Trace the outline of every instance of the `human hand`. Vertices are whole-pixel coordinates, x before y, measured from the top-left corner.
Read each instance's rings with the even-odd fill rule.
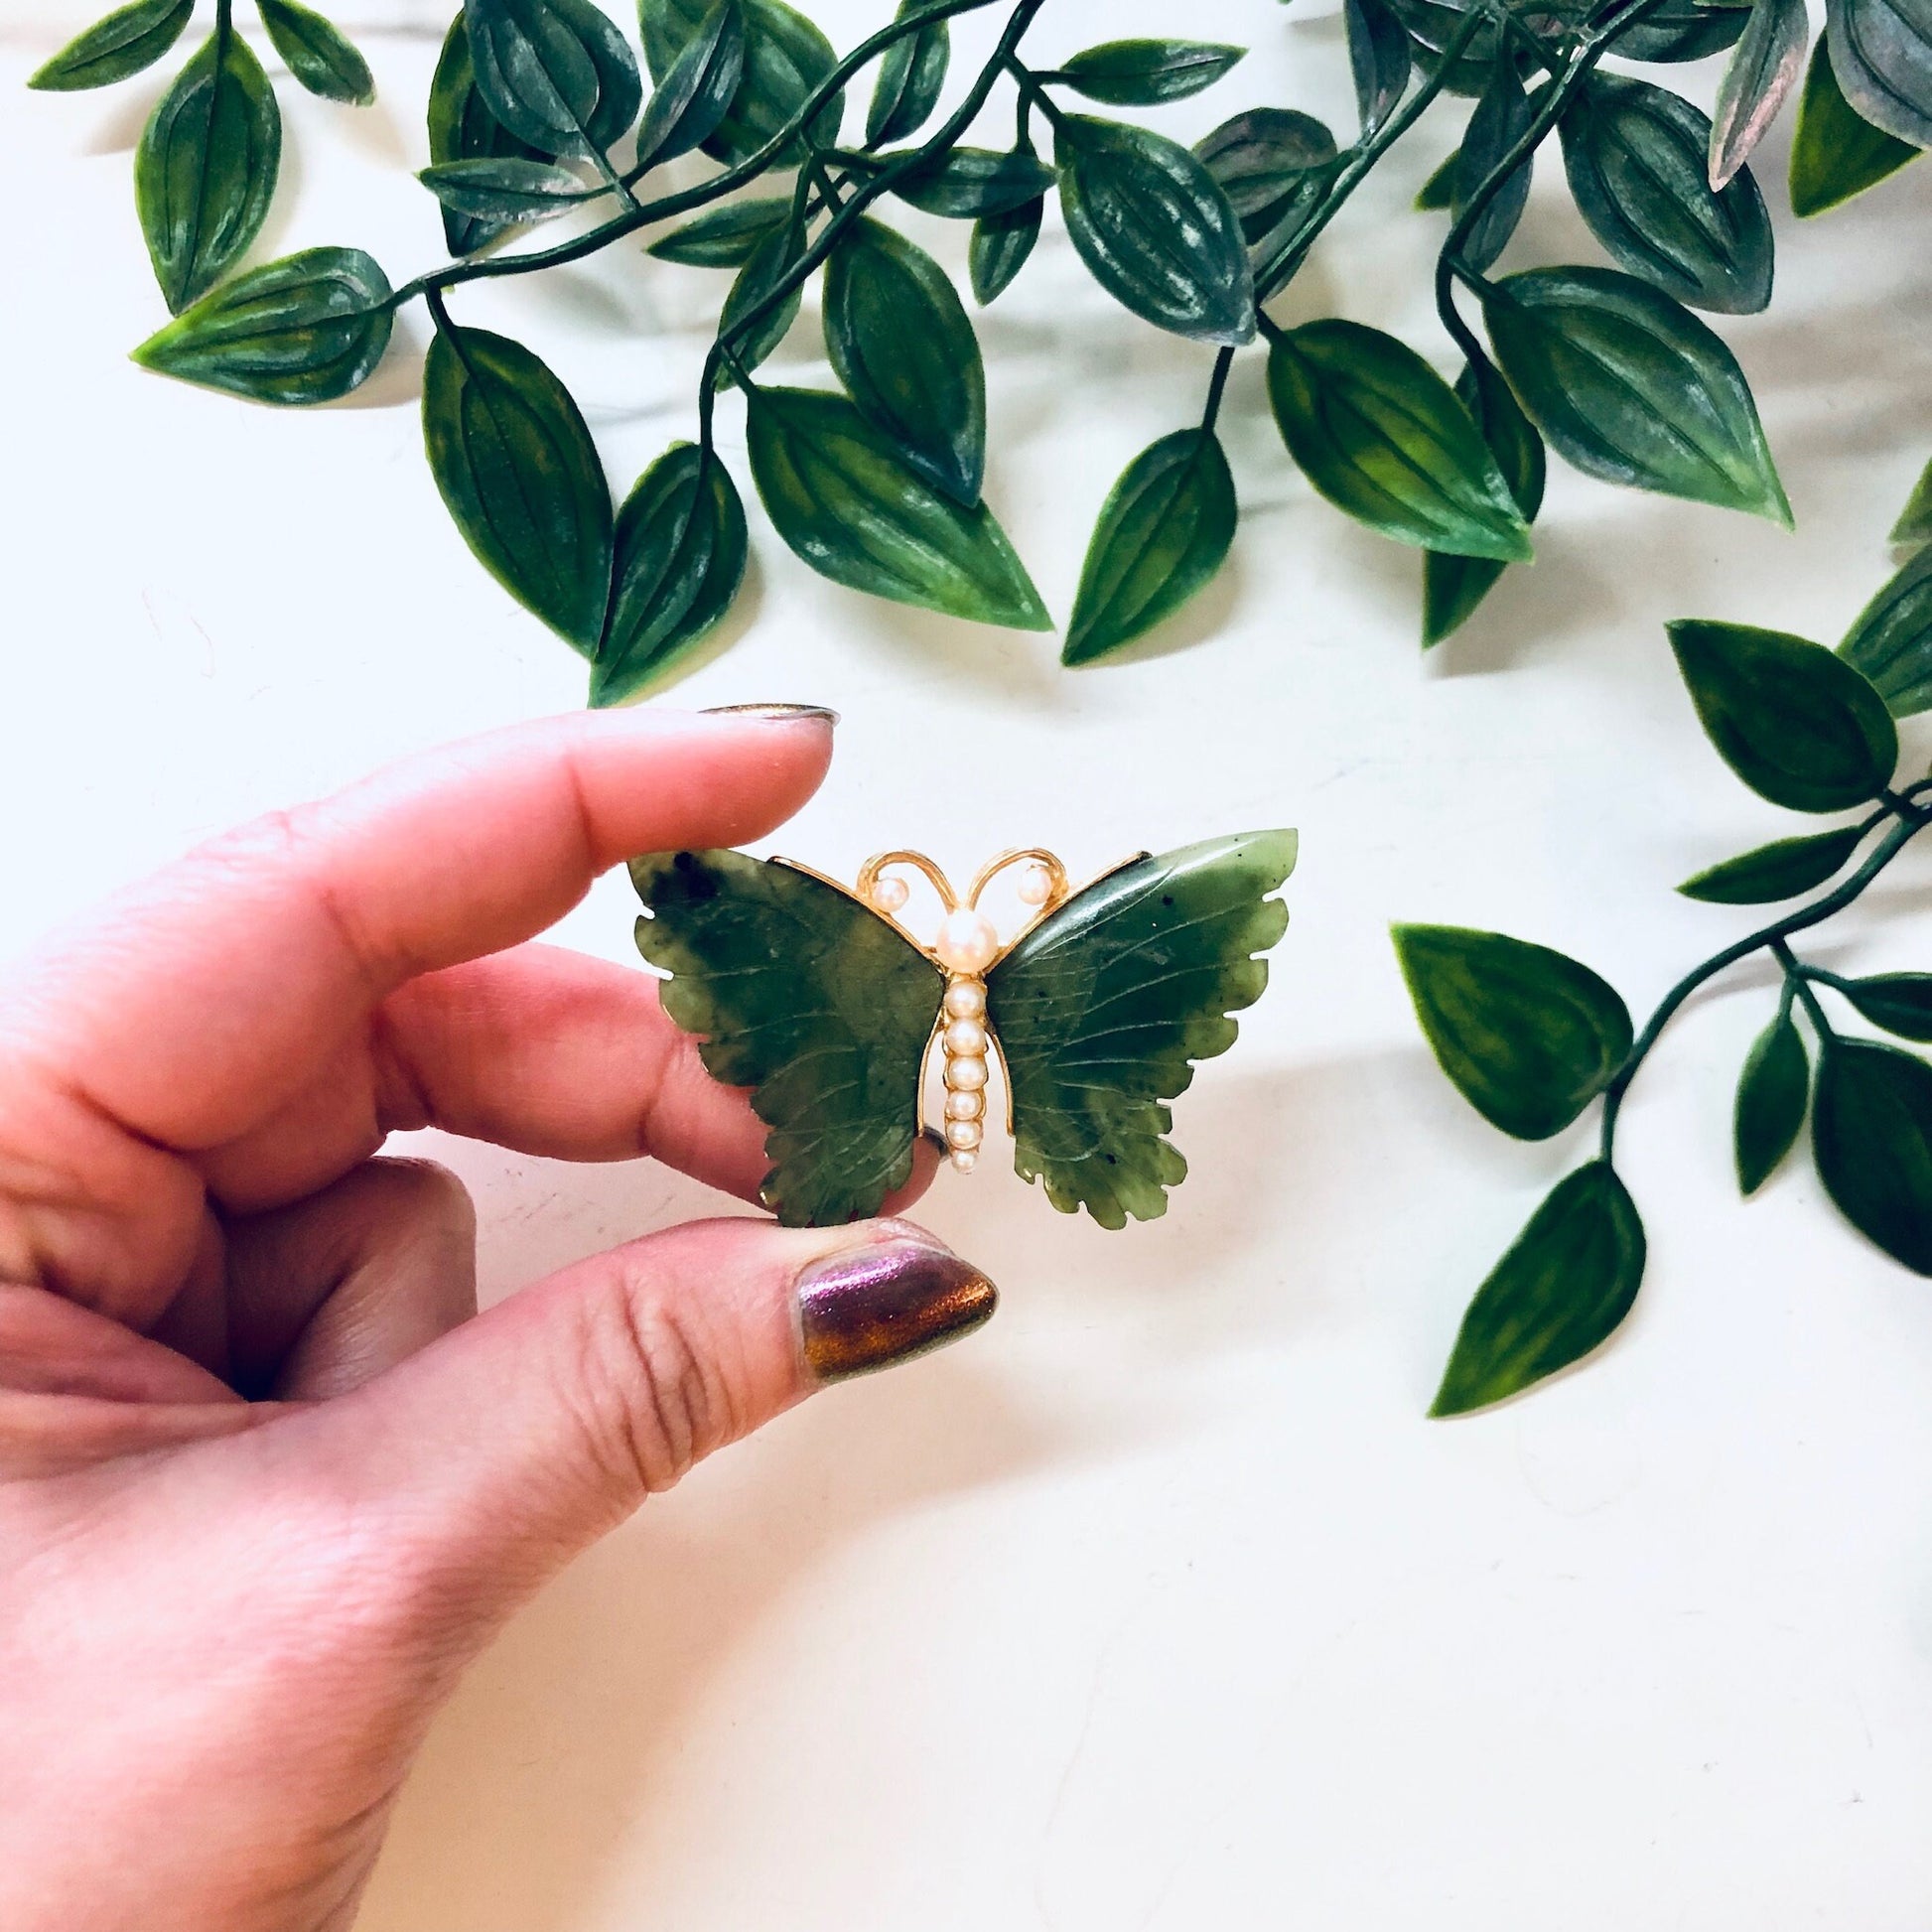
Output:
[[[476,1314],[474,1217],[460,1184],[431,1165],[373,1159],[388,1133],[431,1125],[538,1155],[610,1161],[646,1153],[755,1199],[763,1132],[742,1096],[712,1084],[643,973],[527,942],[635,851],[741,843],[772,829],[810,796],[831,755],[827,715],[585,714],[509,730],[406,763],[327,801],[271,817],[202,848],[56,940],[0,986],[0,1923],[10,1932],[331,1932],[349,1924],[400,1784],[432,1714],[503,1618],[572,1556],[695,1462],[829,1381],[965,1332],[992,1312],[992,1286],[933,1239],[896,1219],[807,1232],[739,1217],[682,1226],[593,1258]],[[922,1145],[910,1194],[937,1159]]]

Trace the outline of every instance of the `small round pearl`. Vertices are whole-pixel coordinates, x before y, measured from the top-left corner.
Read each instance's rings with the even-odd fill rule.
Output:
[[[950,1155],[951,1164],[955,1170],[963,1173],[970,1173],[975,1168],[977,1156],[976,1151],[967,1149],[953,1149]]]
[[[985,1028],[977,1019],[963,1018],[952,1021],[945,1029],[944,1041],[946,1053],[955,1056],[983,1056],[987,1048],[988,1040]]]
[[[896,912],[904,906],[908,897],[908,886],[903,880],[888,875],[883,875],[874,881],[871,891],[871,897],[875,904],[887,912]]]
[[[947,1118],[952,1121],[975,1120],[979,1119],[984,1109],[984,1095],[977,1091],[951,1091],[946,1095],[945,1110]]]
[[[973,1057],[948,1058],[944,1072],[944,1080],[947,1087],[954,1090],[975,1091],[985,1087],[988,1077],[988,1069],[984,1059]]]
[[[1051,876],[1044,867],[1035,863],[1026,868],[1022,873],[1017,886],[1018,897],[1028,905],[1039,905],[1045,902],[1051,893]]]
[[[946,1131],[946,1138],[951,1149],[976,1149],[980,1143],[982,1132],[979,1122],[970,1120],[956,1120],[949,1122]]]
[[[957,1018],[967,1018],[979,1016],[985,1010],[985,988],[978,980],[962,979],[953,981],[948,987],[944,996],[944,1006],[948,1015]]]
[[[940,928],[934,948],[940,963],[956,974],[978,974],[992,963],[999,951],[998,933],[991,920],[976,909],[961,907],[949,913]]]

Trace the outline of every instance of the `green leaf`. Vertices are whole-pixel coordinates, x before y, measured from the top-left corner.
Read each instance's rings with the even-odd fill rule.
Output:
[[[654,240],[645,251],[654,257],[688,265],[718,268],[743,266],[764,240],[784,226],[790,216],[791,197],[777,196],[731,203],[710,211]]]
[[[1412,204],[1417,211],[1447,210],[1452,207],[1455,182],[1459,171],[1459,150],[1452,150],[1424,183]]]
[[[993,302],[1019,273],[1032,252],[1040,232],[1044,199],[1036,197],[997,213],[977,217],[969,244],[969,273],[976,300],[983,306]]]
[[[1641,80],[1595,73],[1566,111],[1559,125],[1566,169],[1577,207],[1600,242],[1624,267],[1687,304],[1724,313],[1757,313],[1768,305],[1773,284],[1773,240],[1768,215],[1750,172],[1742,168],[1721,193],[1713,193],[1707,178],[1712,126],[1697,108],[1674,93]]]
[[[1242,59],[1247,50],[1227,45],[1157,39],[1128,39],[1093,46],[1075,55],[1057,71],[1040,78],[1063,82],[1088,98],[1111,105],[1152,105],[1192,95],[1215,82]]]
[[[1897,734],[1883,702],[1863,676],[1826,648],[1796,635],[1739,624],[1688,620],[1667,624],[1667,633],[1702,725],[1722,758],[1747,785],[1774,804],[1806,812],[1837,812],[1872,800],[1889,784],[1897,759]]]
[[[428,140],[433,164],[503,157],[547,161],[554,157],[517,139],[493,117],[476,86],[465,19],[460,11],[448,31],[434,75],[428,107]],[[503,232],[506,223],[481,220],[444,207],[442,212],[446,242],[452,255],[463,256],[477,251]]]
[[[75,91],[113,84],[150,67],[170,50],[185,29],[194,11],[195,0],[137,0],[106,15],[62,49],[31,75],[27,85],[40,91]]]
[[[977,219],[1011,210],[1039,198],[1057,177],[1028,146],[1003,153],[968,147],[955,147],[925,164],[895,178],[891,192],[919,210],[944,218]],[[885,164],[877,156],[868,164],[875,168]]]
[[[1629,1013],[1615,991],[1589,968],[1552,949],[1491,932],[1445,926],[1407,924],[1392,929],[1398,957],[1424,1032],[1445,1073],[1488,1121],[1518,1139],[1545,1140],[1569,1126],[1609,1081],[1631,1048]]]
[[[1741,1194],[1751,1195],[1787,1156],[1803,1124],[1809,1095],[1810,1067],[1801,1035],[1783,1006],[1751,1046],[1742,1068],[1734,1104],[1733,1145],[1735,1168]]]
[[[1920,550],[1881,588],[1855,621],[1838,653],[1871,683],[1895,718],[1932,709],[1932,549]]]
[[[623,702],[663,679],[726,615],[741,585],[747,561],[746,519],[738,492],[722,463],[689,443],[675,443],[643,473],[621,508],[616,522],[614,584],[609,618],[593,663],[589,701],[594,708]]]
[[[476,84],[493,116],[518,138],[548,153],[602,155],[630,128],[641,101],[641,84],[634,56],[617,27],[589,0],[466,0],[464,9]]]
[[[829,42],[813,23],[781,0],[740,0],[745,38],[743,72],[738,92],[725,119],[703,143],[703,152],[728,165],[750,159],[799,115],[810,95],[831,73],[838,60]],[[713,0],[640,0],[640,21],[646,60],[653,75],[661,81],[682,50],[704,28]],[[837,93],[814,115],[810,131],[815,144],[828,147],[837,140],[843,96]],[[794,168],[805,158],[805,145],[794,137],[781,147],[771,165]]]
[[[309,404],[335,399],[358,387],[379,363],[392,334],[391,288],[379,264],[359,249],[321,246],[267,264],[224,282],[135,349],[134,359],[147,368],[233,394],[277,404]]]
[[[588,189],[572,170],[551,162],[512,156],[439,162],[419,172],[418,178],[449,211],[500,228],[517,222],[538,221],[558,216],[607,192],[604,188]]]
[[[257,9],[272,45],[298,82],[313,95],[346,104],[367,105],[375,100],[374,80],[366,62],[350,41],[325,17],[295,0],[256,0]]]
[[[1281,938],[1289,919],[1277,893],[1295,867],[1298,842],[1294,831],[1265,831],[1223,838],[1124,865],[1070,898],[1027,933],[987,975],[987,1015],[1005,1065],[1011,1094],[1018,1173],[1042,1183],[1049,1201],[1063,1213],[1084,1206],[1099,1225],[1114,1229],[1165,1213],[1167,1189],[1185,1177],[1187,1164],[1165,1138],[1173,1123],[1167,1102],[1188,1087],[1194,1062],[1225,1052],[1238,1035],[1232,1015],[1258,1001],[1269,979],[1264,953]]]
[[[1888,542],[1895,549],[1914,549],[1932,543],[1932,462],[1928,462],[1888,537]]]
[[[1826,0],[1831,56],[1836,78],[1846,99],[1864,120],[1921,150],[1932,146],[1932,5],[1926,0]]]
[[[1417,45],[1417,62],[1427,76],[1442,67],[1440,57],[1463,26],[1468,9],[1452,0],[1390,0],[1391,6]],[[1449,91],[1471,95],[1479,94],[1502,51],[1503,41],[1494,15],[1486,15],[1447,78]]]
[[[1821,33],[1812,53],[1799,105],[1789,165],[1789,190],[1793,213],[1802,218],[1821,213],[1867,190],[1919,157],[1920,150],[1869,124],[1843,96],[1829,50],[1830,33]]]
[[[1638,279],[1601,269],[1570,268],[1522,271],[1484,289],[1484,315],[1498,360],[1530,418],[1568,463],[1601,480],[1759,514],[1790,527],[1791,517],[1747,384],[1732,354],[1714,333],[1670,297]]]
[[[1919,1275],[1932,1275],[1932,1068],[1916,1056],[1888,1046],[1834,1037],[1823,1042],[1813,1109],[1812,1134],[1814,1158],[1827,1191],[1846,1218],[1876,1245]]]
[[[882,58],[865,129],[868,146],[879,146],[907,139],[924,124],[937,104],[948,69],[950,50],[948,24],[941,19],[894,43]],[[901,0],[895,17],[901,20],[926,4],[926,0]]]
[[[1642,1223],[1626,1189],[1608,1164],[1598,1159],[1566,1176],[1551,1192],[1478,1290],[1464,1317],[1430,1415],[1441,1418],[1469,1413],[1513,1396],[1590,1353],[1617,1328],[1633,1305],[1644,1271],[1646,1244]]]
[[[1863,836],[1863,827],[1853,825],[1815,834],[1777,840],[1702,871],[1676,888],[1681,895],[1700,901],[1724,904],[1756,904],[1783,901],[1834,878],[1852,856]]]
[[[1863,1018],[1889,1033],[1917,1041],[1932,1041],[1932,973],[1893,973],[1835,983],[1838,989]]]
[[[980,349],[968,318],[946,274],[932,258],[895,229],[862,215],[838,242],[827,263],[823,315],[826,349],[835,372],[867,419],[897,446],[905,461],[943,491],[969,507],[979,500],[985,461],[985,382]]]
[[[587,427],[568,392],[543,362],[517,343],[476,328],[439,329],[431,342],[423,374],[423,425],[430,466],[446,505],[474,554],[510,594],[586,655],[594,654],[603,631],[611,585],[612,515],[609,489]]]
[[[1251,243],[1278,226],[1293,209],[1317,198],[1325,188],[1338,153],[1330,130],[1314,117],[1293,110],[1262,107],[1246,111],[1221,124],[1197,144],[1193,152],[1224,193]]]
[[[1412,65],[1409,37],[1386,0],[1344,0],[1343,15],[1362,139],[1367,140],[1384,124],[1408,88]]]
[[[638,127],[636,148],[639,159],[654,168],[698,147],[716,132],[736,98],[743,78],[746,51],[744,16],[736,0],[717,0],[698,30],[685,45],[652,92]]]
[[[1270,351],[1267,380],[1274,413],[1287,447],[1316,488],[1343,511],[1400,542],[1521,562],[1533,554],[1519,510],[1466,409],[1422,357],[1392,337],[1359,324],[1330,318],[1279,335]]]
[[[1706,5],[1703,0],[1668,0],[1611,38],[1610,50],[1623,59],[1641,62],[1681,64],[1702,61],[1734,45],[1745,29],[1748,8],[1731,0]]]
[[[1530,128],[1531,110],[1513,61],[1498,62],[1474,108],[1457,152],[1452,187],[1451,207],[1459,218],[1481,184]],[[1509,175],[1473,224],[1461,250],[1468,265],[1479,273],[1487,270],[1501,254],[1520,219],[1530,192],[1533,157],[1528,157]]]
[[[650,915],[637,920],[636,943],[646,960],[673,975],[660,994],[665,1015],[702,1041],[699,1052],[713,1078],[750,1090],[753,1108],[769,1129],[761,1198],[785,1226],[833,1225],[877,1213],[888,1196],[909,1179],[918,1122],[919,1075],[943,995],[944,975],[887,919],[839,889],[785,863],[716,850],[646,856],[630,861],[630,877]]]
[[[1061,206],[1074,246],[1098,282],[1124,306],[1157,326],[1196,340],[1231,345],[1251,339],[1256,328],[1253,284],[1241,227],[1226,197],[1205,167],[1180,145],[1143,128],[1081,116],[1063,116],[1054,126]]]
[[[801,307],[802,285],[790,290],[742,335],[738,334],[753,311],[761,305],[803,255],[806,240],[800,227],[789,221],[760,240],[734,280],[720,314],[719,339],[733,338],[733,354],[738,364],[748,370],[757,369],[768,356],[792,327]],[[735,379],[730,362],[721,362],[716,379],[718,388],[729,387]]]
[[[1760,141],[1802,75],[1810,28],[1804,0],[1753,0],[1747,24],[1728,62],[1718,91],[1708,151],[1707,178],[1713,190],[1723,190],[1737,174]]]
[[[1220,444],[1212,432],[1196,426],[1164,436],[1135,458],[1115,483],[1102,508],[1088,548],[1061,657],[1068,666],[1096,661],[1150,630],[1191,599],[1217,573],[1231,546],[1237,514],[1234,486]]]
[[[1540,511],[1546,481],[1546,459],[1541,437],[1522,412],[1500,374],[1488,363],[1467,364],[1454,385],[1454,393],[1468,411],[1527,526]],[[1429,648],[1445,639],[1468,620],[1506,568],[1500,560],[1430,550],[1424,560],[1423,647]]]
[[[148,118],[137,149],[135,171],[137,208],[157,279],[171,311],[178,314],[207,291],[251,243],[266,217],[279,170],[282,125],[274,94],[256,58],[232,27],[222,24],[179,72]]]
[[[749,395],[748,448],[759,492],[780,536],[800,558],[831,580],[874,595],[971,620],[1026,629],[1049,629],[1051,620],[1005,534],[984,503],[970,509],[935,490],[845,398],[816,391],[759,386]]]

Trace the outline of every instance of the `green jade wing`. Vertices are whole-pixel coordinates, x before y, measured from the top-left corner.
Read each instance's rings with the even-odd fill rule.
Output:
[[[1233,1014],[1256,1003],[1268,982],[1264,954],[1284,933],[1289,916],[1277,894],[1297,861],[1293,830],[1220,837],[1159,857],[1140,855],[1074,893],[1058,860],[1040,850],[1005,854],[987,865],[962,897],[922,854],[897,850],[868,860],[853,892],[789,862],[716,850],[655,854],[632,860],[629,873],[646,909],[635,930],[643,958],[667,974],[662,1005],[677,1026],[700,1037],[703,1062],[716,1079],[749,1089],[755,1110],[769,1129],[763,1198],[785,1225],[827,1225],[874,1214],[910,1175],[928,1054],[937,1041],[944,1089],[943,1134],[954,1167],[971,1172],[983,1142],[990,1054],[1003,1062],[1018,1172],[1064,1213],[1084,1208],[1104,1228],[1161,1216],[1187,1164],[1168,1140],[1171,1101],[1189,1085],[1193,1062],[1225,1052],[1238,1035]],[[991,880],[1014,866],[1030,922],[1007,944],[978,900]],[[924,874],[946,909],[935,938],[925,946],[895,917],[908,899],[907,869]]]

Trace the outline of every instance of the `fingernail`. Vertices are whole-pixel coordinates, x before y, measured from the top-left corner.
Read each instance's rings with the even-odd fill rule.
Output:
[[[834,710],[818,705],[790,703],[740,703],[705,708],[705,715],[748,716],[777,722],[787,722],[806,719],[821,721],[834,728],[840,721],[840,714]]]
[[[888,1238],[823,1258],[806,1268],[795,1283],[802,1346],[807,1365],[817,1380],[825,1384],[891,1365],[941,1346],[984,1324],[996,1311],[997,1291],[980,1271],[920,1231],[917,1238],[895,1231]]]

